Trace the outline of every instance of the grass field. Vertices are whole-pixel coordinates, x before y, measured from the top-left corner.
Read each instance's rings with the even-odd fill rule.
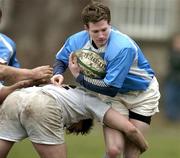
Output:
[[[180,158],[180,123],[170,123],[162,119],[161,118],[160,116],[156,116],[153,120],[151,128],[148,137],[149,144],[150,146],[149,150],[140,157],[142,158]],[[89,135],[85,136],[81,136],[67,135],[66,137],[66,141],[68,148],[68,158],[103,158],[104,150],[104,146],[103,137],[100,125],[96,125],[92,132]],[[8,157],[9,158],[39,158],[35,151],[28,140],[25,140],[15,145],[11,151]]]

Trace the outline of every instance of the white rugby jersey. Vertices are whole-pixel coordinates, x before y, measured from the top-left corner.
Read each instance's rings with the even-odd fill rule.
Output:
[[[57,102],[57,106],[61,106],[63,111],[63,115],[64,123],[67,127],[73,123],[81,121],[79,120],[87,119],[92,118],[90,119],[95,119],[103,124],[103,120],[105,113],[109,110],[110,106],[104,103],[98,98],[92,95],[87,95],[87,93],[83,90],[76,88],[74,89],[69,87],[69,89],[61,87],[59,87],[51,84],[41,87],[31,87],[22,89],[21,91],[25,91],[28,93],[39,91],[39,90],[53,97]]]

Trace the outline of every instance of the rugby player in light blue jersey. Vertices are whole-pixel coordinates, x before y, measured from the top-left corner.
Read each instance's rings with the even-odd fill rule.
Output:
[[[122,33],[110,25],[111,16],[110,15],[110,11],[108,7],[100,3],[93,3],[85,7],[82,12],[82,19],[84,24],[85,30],[77,33],[69,37],[66,41],[64,45],[59,51],[56,56],[56,61],[54,65],[54,75],[51,81],[57,85],[61,85],[63,81],[63,74],[68,66],[70,70],[77,82],[84,87],[96,93],[100,93],[106,103],[111,104],[113,108],[114,108],[126,117],[144,134],[150,126],[151,118],[158,110],[158,102],[160,97],[159,86],[153,71],[149,63],[145,57],[142,51],[133,39]],[[77,50],[82,48],[92,50],[96,52],[102,56],[106,63],[106,76],[102,79],[93,79],[81,74],[76,60],[73,60],[71,54]],[[115,158],[119,155],[124,155],[124,157],[138,158],[140,154],[139,149],[133,144],[125,138],[123,133],[105,126],[104,129],[104,134],[106,146],[106,157],[111,158]]]
[[[16,57],[16,46],[13,40],[11,39],[5,35],[1,33],[0,34],[0,62],[1,64],[5,64],[11,66],[19,68],[20,66],[20,65]]]
[[[32,69],[19,69],[20,65],[16,57],[16,45],[14,41],[7,36],[1,33],[0,34],[0,105],[8,95],[15,90],[19,88],[31,86],[35,84],[45,83],[45,82],[49,81],[49,80],[52,75],[52,69],[49,65],[45,66],[40,66],[36,68]],[[0,7],[0,21],[2,16],[2,11]],[[3,86],[6,85],[8,86]]]

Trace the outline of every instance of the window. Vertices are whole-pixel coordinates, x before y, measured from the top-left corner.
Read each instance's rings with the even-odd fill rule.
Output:
[[[175,29],[176,21],[177,9],[178,5],[177,4],[177,0],[107,0],[107,3],[111,9],[112,19],[112,24],[123,32],[128,34],[133,37],[140,39],[161,39],[159,40],[167,39]]]

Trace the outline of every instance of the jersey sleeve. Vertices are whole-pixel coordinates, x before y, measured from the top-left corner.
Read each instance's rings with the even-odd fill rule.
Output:
[[[59,74],[63,74],[67,68],[68,67],[67,64],[66,65],[63,61],[59,60],[56,59],[54,64],[53,65],[53,75]]]
[[[68,66],[68,64],[69,56],[72,51],[70,41],[70,39],[68,39],[60,50],[57,52],[56,57],[55,63],[53,65],[53,73],[56,74],[60,74],[64,73]]]
[[[19,68],[20,66],[18,59],[17,61],[16,52],[16,46],[15,42],[5,35],[1,34],[0,35],[0,62],[3,64],[7,64],[7,65]]]
[[[107,95],[113,97],[117,94],[119,89],[115,87],[107,85],[102,79],[93,79],[88,77],[81,74],[76,78],[76,81],[82,85],[84,87],[92,91],[103,94],[103,95]]]

